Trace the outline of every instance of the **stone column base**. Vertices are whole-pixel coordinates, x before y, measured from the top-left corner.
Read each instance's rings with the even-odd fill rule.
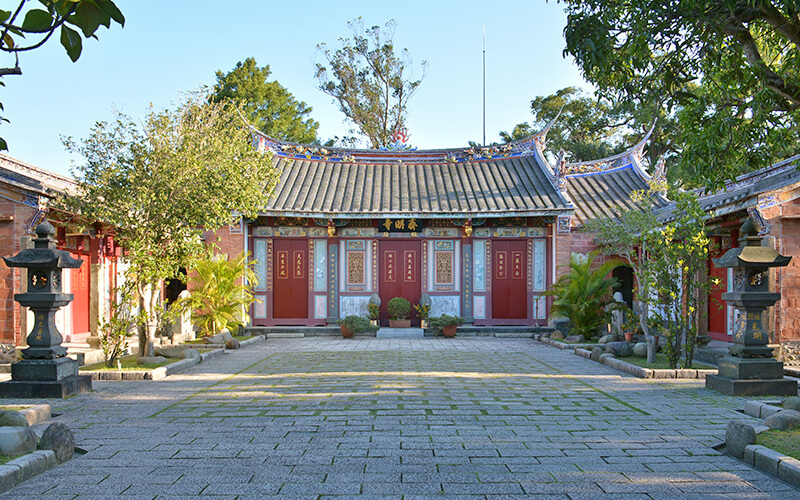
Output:
[[[777,379],[755,379],[741,380],[733,379],[716,375],[708,375],[706,378],[706,388],[712,389],[722,393],[734,396],[764,396],[768,395],[781,396],[797,396],[797,381],[783,378]]]

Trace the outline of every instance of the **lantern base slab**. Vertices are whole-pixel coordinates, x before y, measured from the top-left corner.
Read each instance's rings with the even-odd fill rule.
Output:
[[[87,375],[74,375],[55,381],[9,381],[0,383],[0,398],[19,398],[23,399],[36,398],[53,398],[62,399],[77,394],[92,391],[92,383],[91,376]]]
[[[783,378],[777,379],[756,379],[740,380],[723,377],[716,375],[708,375],[706,378],[706,388],[712,389],[722,393],[734,396],[797,396],[797,381]]]

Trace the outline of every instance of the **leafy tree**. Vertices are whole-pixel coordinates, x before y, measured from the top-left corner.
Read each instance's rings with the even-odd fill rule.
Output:
[[[511,133],[501,132],[500,137],[506,143],[523,139],[541,130],[558,117],[547,135],[549,152],[557,152],[563,149],[568,161],[590,161],[610,156],[621,152],[637,143],[656,121],[656,126],[646,148],[647,155],[651,163],[655,164],[661,155],[667,155],[670,167],[674,153],[673,140],[675,119],[659,107],[644,103],[614,102],[598,94],[592,95],[576,87],[567,87],[547,96],[538,96],[531,101],[532,122],[517,124]]]
[[[621,263],[617,260],[608,260],[597,266],[593,254],[584,257],[574,254],[570,257],[569,272],[561,277],[547,294],[555,296],[552,309],[555,314],[569,319],[571,325],[570,334],[583,335],[587,340],[598,336],[600,327],[609,322],[610,314],[605,308],[612,300],[612,291],[618,280],[607,276]]]
[[[233,70],[227,73],[216,71],[216,81],[211,98],[212,102],[232,101],[240,106],[248,119],[257,129],[273,138],[304,144],[317,144],[318,140],[316,134],[320,124],[309,116],[312,110],[305,102],[297,101],[289,91],[276,81],[268,81],[271,74],[269,65],[258,67],[255,59],[251,57],[242,62],[237,62]]]
[[[781,0],[710,0],[694,1],[680,0],[633,2],[617,0],[566,0],[565,54],[574,56],[586,79],[602,90],[604,96],[622,101],[659,103],[664,108],[675,113],[681,126],[676,143],[682,170],[697,184],[713,187],[741,172],[757,168],[799,150],[797,139],[800,128],[800,12],[797,2]]]
[[[0,9],[0,51],[15,55],[15,64],[13,68],[0,68],[0,77],[8,75],[21,75],[22,71],[19,65],[19,53],[33,50],[43,45],[58,31],[60,35],[60,42],[73,62],[77,61],[82,51],[81,33],[85,38],[96,37],[96,32],[101,25],[110,28],[112,21],[124,26],[125,20],[123,15],[112,0],[39,0],[40,8],[25,9],[26,0],[21,0],[17,6],[11,10]],[[6,141],[0,137],[0,150],[7,150]],[[0,112],[4,109],[0,103]],[[1,117],[0,121],[9,121]]]
[[[179,266],[190,267],[191,258],[203,253],[202,230],[213,231],[230,222],[237,212],[255,218],[277,178],[269,156],[253,149],[251,132],[236,111],[227,106],[207,102],[207,95],[189,95],[176,108],[158,112],[150,111],[140,127],[121,113],[113,123],[101,122],[94,126],[89,137],[78,144],[69,138],[66,142],[68,149],[81,154],[86,160],[73,172],[79,183],[77,195],[64,200],[67,209],[83,214],[87,219],[105,222],[116,226],[129,263],[126,279],[134,284],[147,319],[139,331],[140,356],[152,356],[154,336],[160,319],[158,300],[163,281],[179,277]]]
[[[362,18],[347,23],[353,34],[352,38],[340,38],[341,48],[334,51],[324,43],[317,45],[317,50],[324,58],[326,63],[317,63],[315,75],[318,81],[320,90],[334,98],[345,115],[370,142],[372,149],[391,144],[393,135],[405,128],[408,102],[417,90],[426,73],[427,61],[422,62],[422,78],[413,81],[413,62],[406,48],[395,55],[393,38],[397,22],[393,20],[386,23],[383,30],[379,25],[365,30]]]
[[[699,204],[694,193],[681,191],[671,195],[675,200],[671,220],[664,222],[652,208],[652,200],[666,186],[656,184],[648,190],[635,193],[634,200],[640,208],[623,212],[612,218],[593,220],[585,228],[595,234],[595,241],[605,254],[619,256],[631,265],[638,285],[635,296],[643,305],[640,315],[640,323],[648,342],[648,362],[655,362],[655,335],[662,335],[667,339],[666,350],[670,366],[675,368],[683,355],[683,366],[691,369],[699,322],[702,320],[697,305],[718,284],[713,280],[703,279],[703,274],[707,275],[707,260],[710,241],[705,230],[707,215]]]
[[[253,267],[254,262],[248,262],[249,253],[243,252],[233,259],[229,259],[227,254],[217,254],[209,251],[193,265],[194,275],[190,278],[191,292],[187,298],[179,300],[177,305],[191,311],[192,321],[201,328],[204,335],[214,335],[223,329],[235,326],[244,326],[249,320],[246,310],[255,299],[250,288],[258,279]]]

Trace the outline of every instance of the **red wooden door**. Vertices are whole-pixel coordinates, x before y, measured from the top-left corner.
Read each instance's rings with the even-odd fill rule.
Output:
[[[412,318],[417,317],[412,305],[417,304],[421,296],[422,280],[420,265],[421,241],[384,240],[380,242],[379,250],[380,256],[379,270],[380,274],[379,286],[381,303],[381,324],[388,325],[388,319],[387,304],[393,297],[402,297],[408,300],[412,306],[411,313]],[[419,319],[413,319],[412,324],[419,325]]]
[[[525,241],[511,240],[492,240],[492,314],[492,319],[527,319],[527,258]]]
[[[728,250],[721,248],[721,238],[715,238],[716,248],[710,255],[707,263],[708,269],[709,280],[715,278],[719,279],[719,285],[712,288],[709,294],[708,307],[708,333],[714,340],[730,341],[730,337],[727,332],[727,304],[721,297],[722,293],[727,292],[727,268],[717,268],[710,259],[719,257]]]
[[[273,318],[280,319],[301,319],[308,318],[308,311],[309,307],[308,296],[309,281],[308,272],[308,241],[304,240],[274,239],[273,263],[274,277],[273,310]]]
[[[76,335],[90,332],[89,319],[90,295],[90,259],[88,255],[79,255],[73,254],[72,256],[77,259],[84,259],[81,267],[70,270],[71,277],[70,290],[74,297],[71,304],[72,310],[72,329],[71,334]]]

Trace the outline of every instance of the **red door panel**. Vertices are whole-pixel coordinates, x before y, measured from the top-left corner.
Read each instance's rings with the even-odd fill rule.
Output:
[[[719,278],[719,286],[712,288],[709,294],[708,307],[708,333],[714,340],[730,341],[731,337],[727,332],[727,307],[726,302],[720,297],[727,289],[727,268],[717,268],[710,259],[719,257],[729,249],[721,249],[721,242],[722,238],[717,237],[715,242],[717,248],[710,255],[708,261],[709,280],[715,278]]]
[[[77,259],[84,259],[81,268],[70,269],[71,279],[70,288],[74,298],[71,304],[72,310],[72,335],[87,333],[90,331],[89,320],[90,286],[90,258],[86,255],[79,255],[73,254],[72,256]]]
[[[308,296],[308,242],[303,240],[274,239],[273,256],[274,280],[273,309],[273,319],[301,319],[308,318],[309,301]]]
[[[381,304],[381,324],[388,325],[388,316],[387,307],[389,300],[395,297],[402,297],[408,300],[412,305],[411,317],[415,317],[413,305],[418,303],[421,296],[422,284],[422,279],[420,267],[421,241],[381,241],[379,247],[380,261],[378,270],[380,274],[379,285]],[[419,325],[419,319],[413,319],[412,324]]]
[[[492,240],[492,247],[492,319],[527,319],[527,266],[526,241]]]

